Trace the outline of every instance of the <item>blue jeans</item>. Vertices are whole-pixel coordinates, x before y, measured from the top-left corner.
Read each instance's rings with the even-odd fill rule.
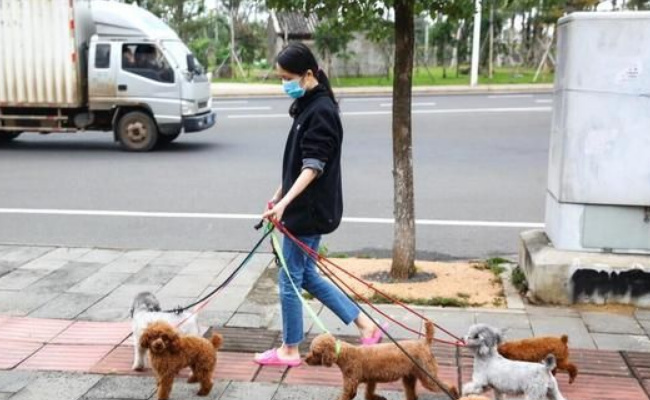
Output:
[[[360,312],[359,307],[330,282],[318,274],[316,263],[286,236],[283,241],[283,254],[292,279],[296,286],[305,290],[316,298],[333,312],[347,325],[358,317]],[[282,266],[279,273],[279,280],[280,298],[283,322],[283,340],[285,345],[293,346],[297,345],[304,339],[302,303],[295,292]],[[318,251],[321,235],[298,236],[297,239],[314,250]]]

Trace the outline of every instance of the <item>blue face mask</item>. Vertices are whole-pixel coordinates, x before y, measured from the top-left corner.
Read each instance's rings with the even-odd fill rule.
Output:
[[[300,78],[292,80],[283,80],[283,88],[286,94],[292,98],[295,99],[302,97],[305,94],[306,90],[299,85]]]

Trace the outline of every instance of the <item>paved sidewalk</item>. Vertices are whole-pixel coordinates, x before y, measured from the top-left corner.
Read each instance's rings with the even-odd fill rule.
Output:
[[[413,86],[413,95],[438,95],[463,94],[508,93],[546,93],[551,92],[553,88],[553,84],[500,84],[498,85],[480,85],[476,87],[471,87],[467,85]],[[285,96],[280,83],[269,83],[212,83],[212,95],[217,98],[234,97],[266,97]],[[337,96],[357,96],[392,95],[392,86],[369,86],[367,87],[355,87],[335,88],[334,90]]]
[[[155,292],[165,307],[187,304],[214,288],[246,255],[236,253],[140,250],[128,251],[103,249],[0,246],[0,399],[44,398],[43,393],[48,393],[48,398],[67,400],[113,398],[123,399],[148,398],[154,393],[150,373],[131,375],[132,348],[129,338],[128,310],[134,294],[145,289]],[[507,337],[514,338],[569,333],[573,360],[579,365],[580,374],[575,384],[569,386],[565,375],[559,375],[560,386],[567,398],[574,400],[647,399],[642,386],[650,387],[650,312],[638,310],[628,315],[597,312],[581,312],[574,309],[525,306],[512,297],[509,310],[464,310],[433,308],[417,308],[425,315],[457,335],[462,335],[473,322],[485,322],[507,329]],[[280,321],[275,277],[277,273],[270,254],[257,254],[243,272],[200,315],[201,324],[215,328],[226,336],[217,375],[221,389],[210,398],[233,399],[251,397],[262,399],[335,398],[341,378],[338,370],[308,367],[287,370],[280,368],[259,368],[251,362],[252,352],[266,349],[280,341]],[[471,357],[446,345],[439,345],[435,348],[443,379],[457,382],[459,367],[465,382],[471,372]],[[326,324],[343,339],[354,340],[354,329],[344,326],[328,311],[313,302]],[[412,326],[419,326],[413,316],[395,306],[381,306],[387,313]],[[179,381],[174,399],[183,398],[193,388]],[[311,336],[318,333],[306,316],[305,331]],[[410,337],[393,325],[390,330],[396,337]],[[398,390],[399,385],[388,385],[383,389]],[[398,391],[390,395],[400,399],[402,394]]]

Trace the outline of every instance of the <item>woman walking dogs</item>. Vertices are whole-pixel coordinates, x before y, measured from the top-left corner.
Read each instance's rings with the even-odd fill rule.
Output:
[[[340,224],[343,208],[341,172],[341,153],[343,133],[338,106],[326,74],[320,69],[314,56],[308,47],[301,43],[293,43],[282,49],[277,58],[277,72],[282,77],[284,92],[294,100],[288,113],[294,120],[284,149],[282,182],[271,200],[271,207],[263,214],[263,218],[272,218],[281,221],[289,231],[314,250],[318,250],[321,235],[333,232]],[[305,255],[295,243],[285,237],[282,249],[293,282],[311,294],[337,315],[346,325],[352,322],[359,328],[362,344],[375,344],[381,340],[382,333],[358,307],[333,285],[320,276],[312,259]],[[298,366],[301,362],[298,346],[304,338],[302,305],[285,272],[280,270],[279,283],[283,325],[283,346],[255,355],[255,361],[262,365]]]

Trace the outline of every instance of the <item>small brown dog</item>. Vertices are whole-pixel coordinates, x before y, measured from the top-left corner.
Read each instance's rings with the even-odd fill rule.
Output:
[[[557,368],[553,372],[554,376],[557,369],[566,371],[569,375],[569,384],[573,383],[578,373],[577,367],[569,361],[568,336],[564,335],[560,337],[541,337],[514,341],[504,342],[498,346],[498,352],[504,357],[511,360],[534,362],[540,362],[544,360],[548,354],[552,354],[556,357],[557,363]]]
[[[158,392],[158,400],[168,400],[175,377],[184,367],[191,367],[192,373],[187,383],[200,382],[200,389],[197,396],[207,396],[213,387],[212,376],[217,361],[216,350],[221,346],[222,338],[220,334],[214,334],[210,340],[196,336],[181,336],[168,322],[158,321],[149,325],[140,338],[140,345],[144,348],[149,350],[149,357],[152,368],[157,376]]]
[[[407,400],[416,400],[416,384],[418,379],[425,388],[433,392],[443,392],[440,388],[418,368],[413,363],[398,347],[391,343],[380,344],[364,347],[357,347],[344,342],[339,342],[330,334],[321,334],[312,341],[310,351],[305,360],[308,365],[322,365],[330,368],[334,363],[339,367],[343,375],[344,383],[343,393],[338,400],[351,400],[356,396],[359,383],[366,383],[366,400],[386,400],[375,394],[376,383],[392,382],[402,378]],[[422,366],[433,376],[437,376],[438,366],[430,348],[433,342],[434,328],[432,322],[426,322],[426,339],[403,341],[399,344]],[[453,385],[447,385],[448,390],[457,398],[459,393]]]

